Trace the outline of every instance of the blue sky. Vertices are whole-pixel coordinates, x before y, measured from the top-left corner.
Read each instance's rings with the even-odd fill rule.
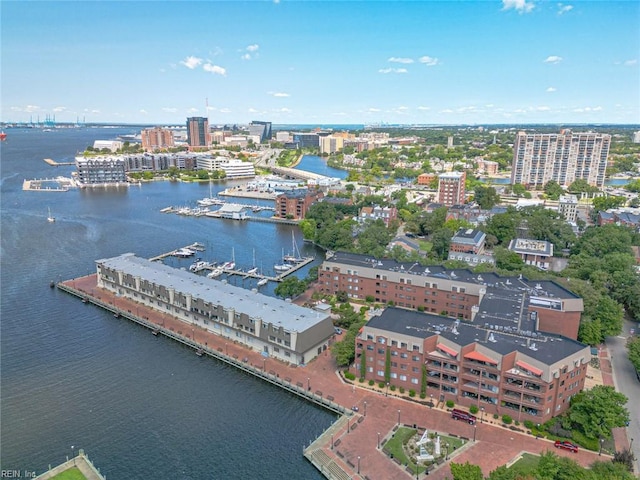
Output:
[[[265,120],[277,123],[332,124],[364,123],[479,124],[502,123],[640,123],[640,4],[637,0],[552,2],[531,0],[461,1],[279,1],[244,2],[96,1],[1,1],[1,121],[28,121],[55,115],[57,121],[117,122],[126,123],[184,124],[187,116],[209,116],[212,125]]]

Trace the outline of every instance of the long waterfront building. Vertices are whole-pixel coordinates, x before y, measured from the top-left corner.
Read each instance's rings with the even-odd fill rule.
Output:
[[[562,186],[568,186],[576,180],[581,179],[587,181],[590,185],[603,188],[611,139],[611,135],[591,132],[581,133],[574,133],[569,130],[564,130],[559,134],[540,134],[520,132],[516,135],[512,167],[511,184],[519,183],[531,188],[542,189],[549,181],[554,180]]]
[[[118,295],[135,301],[145,306],[173,316],[189,325],[197,326],[274,358],[297,365],[304,365],[327,349],[334,332],[332,321],[329,315],[226,283],[145,259],[130,253],[113,258],[97,260],[97,285]]]

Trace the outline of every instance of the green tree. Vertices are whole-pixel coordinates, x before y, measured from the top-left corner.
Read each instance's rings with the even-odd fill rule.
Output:
[[[496,214],[488,221],[484,231],[489,235],[493,235],[497,240],[499,245],[506,244],[512,239],[516,237],[516,227],[519,225],[521,218],[518,212],[514,209],[510,209],[505,213]]]
[[[524,195],[527,191],[525,186],[519,183],[517,183],[512,186],[512,193],[517,196],[520,197],[524,196]]]
[[[616,208],[622,205],[626,202],[626,198],[622,196],[601,196],[593,199],[592,204],[594,211],[598,212],[601,211],[605,211],[609,209]]]
[[[572,398],[571,405],[568,414],[568,419],[582,431],[590,439],[610,438],[612,428],[624,427],[629,420],[629,412],[624,406],[627,402],[627,397],[610,386],[598,385],[589,390],[582,391]]]
[[[637,180],[632,180],[626,185],[624,187],[627,191],[634,192],[640,192],[640,179],[635,179]]]
[[[546,196],[550,199],[555,200],[559,199],[560,195],[565,194],[563,189],[555,180],[551,180],[544,185],[544,192]]]
[[[294,298],[298,296],[304,292],[307,287],[307,283],[303,280],[301,280],[293,276],[291,276],[279,283],[279,285],[275,288],[274,293],[278,296],[284,298]]]
[[[593,480],[638,480],[629,470],[625,462],[618,462],[615,455],[614,458],[611,462],[594,462],[590,467]],[[633,460],[631,462],[632,465]]]
[[[636,370],[636,371],[640,372],[640,337],[636,336],[628,341],[627,346],[629,360],[630,360]]]
[[[568,187],[568,191],[574,193],[579,193],[584,192],[591,193],[599,191],[598,187],[591,186],[586,180],[582,179],[577,179]]]
[[[450,467],[453,480],[483,480],[482,472],[479,466],[471,464],[468,461],[464,464],[460,464],[453,462],[450,463]]]
[[[524,265],[522,258],[516,253],[506,248],[502,247],[496,247],[494,250],[494,255],[496,262],[496,266],[501,269],[512,271],[517,271],[521,270]]]
[[[497,193],[494,187],[489,186],[487,187],[481,185],[477,185],[474,190],[474,201],[479,205],[481,209],[488,210],[500,202],[500,197]]]

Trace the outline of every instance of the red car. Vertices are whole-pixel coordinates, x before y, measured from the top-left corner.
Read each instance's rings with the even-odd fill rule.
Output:
[[[570,442],[564,441],[555,441],[554,446],[557,448],[559,448],[571,451],[571,452],[576,453],[578,452],[578,446]]]

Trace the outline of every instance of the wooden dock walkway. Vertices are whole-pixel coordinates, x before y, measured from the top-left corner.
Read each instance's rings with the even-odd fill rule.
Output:
[[[180,249],[170,251],[170,252],[163,253],[157,256],[155,256],[149,259],[151,261],[158,261],[173,255],[180,250],[183,249],[187,249],[195,251],[204,251],[205,249],[202,244],[198,242],[194,242],[193,244],[185,246]]]
[[[58,167],[59,166],[71,166],[75,165],[75,162],[57,162],[50,158],[45,158],[44,161],[48,164],[52,166]]]

